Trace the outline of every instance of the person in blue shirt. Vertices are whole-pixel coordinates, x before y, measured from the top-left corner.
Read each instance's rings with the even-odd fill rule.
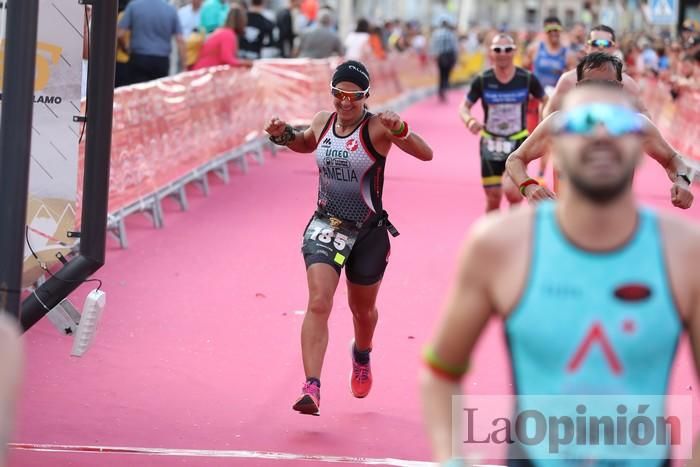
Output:
[[[568,63],[568,49],[563,44],[561,38],[563,28],[560,20],[556,17],[552,16],[544,19],[544,26],[545,40],[533,43],[528,50],[524,62],[526,67],[531,66],[533,73],[544,87],[546,92],[550,95],[562,74],[567,71]]]
[[[185,41],[176,8],[162,0],[132,0],[125,9],[118,25],[118,41],[120,48],[129,54],[128,71],[129,78],[132,84],[149,81],[168,76],[170,67],[170,59],[172,38],[176,38],[181,63],[186,63]],[[127,33],[131,33],[127,44]]]

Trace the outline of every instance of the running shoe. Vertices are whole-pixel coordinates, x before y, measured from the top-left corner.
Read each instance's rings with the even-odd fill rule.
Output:
[[[318,415],[320,406],[320,388],[315,384],[306,382],[302,389],[302,394],[293,406],[294,410],[307,415]]]
[[[354,354],[355,343],[353,338],[350,345],[352,364],[352,370],[350,376],[350,386],[353,396],[357,398],[364,398],[369,394],[372,384],[372,376],[370,364],[369,362],[365,364],[358,363],[355,359]]]

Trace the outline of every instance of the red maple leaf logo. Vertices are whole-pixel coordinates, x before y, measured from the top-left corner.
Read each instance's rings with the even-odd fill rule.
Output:
[[[346,149],[352,152],[356,151],[359,147],[359,144],[357,140],[355,139],[351,139],[346,142]]]

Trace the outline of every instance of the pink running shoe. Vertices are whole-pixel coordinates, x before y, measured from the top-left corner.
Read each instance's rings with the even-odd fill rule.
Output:
[[[293,409],[303,414],[312,415],[318,415],[320,406],[320,388],[315,384],[307,382],[303,385],[301,397],[297,400],[293,406]]]
[[[350,386],[353,396],[357,398],[364,398],[369,394],[372,384],[372,376],[370,364],[371,363],[363,364],[356,362],[353,351],[355,346],[354,340],[352,340],[350,350],[351,350],[352,368],[350,376]]]

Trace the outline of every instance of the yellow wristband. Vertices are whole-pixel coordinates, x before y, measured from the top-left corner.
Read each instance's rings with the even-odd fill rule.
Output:
[[[469,364],[467,363],[462,366],[456,366],[445,362],[439,358],[432,347],[428,346],[424,348],[423,357],[426,363],[432,370],[441,375],[453,380],[459,380],[468,372]]]

